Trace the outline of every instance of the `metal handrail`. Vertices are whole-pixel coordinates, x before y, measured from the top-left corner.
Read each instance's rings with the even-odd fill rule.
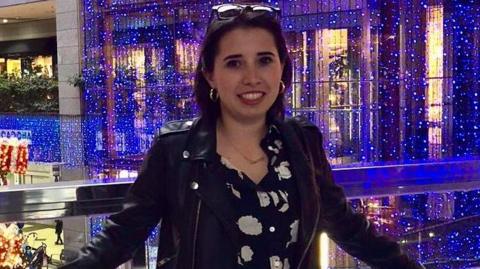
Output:
[[[100,180],[66,181],[44,184],[20,185],[0,187],[0,222],[23,220],[54,219],[63,217],[112,213],[121,209],[123,201],[128,190],[134,179],[113,180],[109,179]],[[357,198],[412,194],[430,192],[464,191],[480,189],[480,160],[454,160],[450,161],[411,164],[371,165],[333,169],[333,174],[336,181],[345,189],[347,196],[351,199]]]

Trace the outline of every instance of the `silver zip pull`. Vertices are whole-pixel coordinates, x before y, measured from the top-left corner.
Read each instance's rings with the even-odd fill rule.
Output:
[[[158,261],[157,265],[160,266],[162,266],[166,264],[172,260],[177,257],[177,254],[174,255],[170,257],[163,258],[162,260]]]

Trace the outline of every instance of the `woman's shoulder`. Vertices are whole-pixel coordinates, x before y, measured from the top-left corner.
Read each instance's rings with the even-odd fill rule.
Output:
[[[168,136],[173,134],[177,134],[189,131],[194,123],[197,121],[197,118],[194,119],[170,121],[165,123],[158,131],[157,133],[157,137],[159,137]]]
[[[296,116],[285,119],[285,122],[293,127],[293,128],[306,145],[317,144],[323,144],[323,137],[319,127],[312,122],[306,117],[301,115]]]
[[[303,129],[307,129],[314,130],[318,132],[319,130],[317,125],[316,125],[312,122],[306,117],[301,115],[297,115],[286,119],[285,121],[287,124],[291,124],[301,128]]]
[[[171,146],[177,147],[183,144],[186,140],[188,136],[188,131],[190,130],[197,120],[198,119],[190,119],[188,120],[179,120],[171,121],[167,122],[161,126],[161,128],[156,131],[154,142],[152,145],[152,148],[161,148],[165,149],[165,147],[171,148]]]

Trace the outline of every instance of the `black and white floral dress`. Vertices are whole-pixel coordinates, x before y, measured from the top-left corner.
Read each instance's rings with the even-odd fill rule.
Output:
[[[290,170],[289,164],[279,131],[275,126],[271,124],[266,136],[261,142],[261,146],[268,157],[268,173],[257,186],[248,176],[237,169],[224,157],[218,156],[225,170],[222,174],[226,175],[226,185],[231,196],[232,203],[236,211],[237,223],[240,233],[240,247],[238,251],[237,262],[239,268],[260,268],[283,269],[294,268],[299,222],[299,214],[298,195],[294,177]]]

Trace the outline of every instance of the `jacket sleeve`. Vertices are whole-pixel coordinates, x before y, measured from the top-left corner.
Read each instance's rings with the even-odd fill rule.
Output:
[[[313,146],[314,150],[311,154],[313,159],[318,186],[321,199],[321,219],[320,228],[324,229],[330,238],[334,241],[344,250],[351,255],[365,262],[373,268],[382,269],[420,269],[425,267],[408,258],[401,250],[398,244],[394,241],[384,236],[378,235],[374,228],[363,214],[354,213],[347,200],[342,188],[335,183],[332,176],[332,170],[328,162],[323,146],[321,133],[316,126],[310,128],[310,134],[314,136],[310,141],[315,141]]]
[[[84,247],[80,250],[79,257],[72,262],[61,267],[63,269],[83,269],[87,268],[92,269],[103,269],[114,268],[127,261],[132,258],[135,251],[146,239],[152,230],[158,223],[163,213],[165,205],[162,192],[161,180],[165,173],[163,168],[166,167],[159,140],[158,140],[149,151],[142,165],[138,178],[129,190],[122,211],[109,217],[103,230],[97,235]]]

